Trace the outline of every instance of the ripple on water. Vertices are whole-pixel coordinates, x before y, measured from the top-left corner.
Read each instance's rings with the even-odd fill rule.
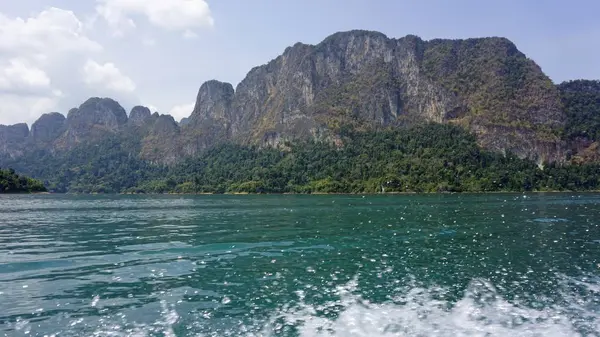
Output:
[[[25,336],[361,336],[599,336],[600,309],[599,198],[595,195],[574,198],[570,195],[493,195],[469,196],[225,196],[195,197],[83,196],[17,196],[2,199],[7,210],[0,219],[0,336]]]

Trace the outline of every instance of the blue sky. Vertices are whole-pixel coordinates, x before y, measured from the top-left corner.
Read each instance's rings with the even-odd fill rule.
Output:
[[[516,0],[493,1],[457,0],[384,1],[370,0],[239,1],[229,0],[22,0],[0,1],[0,124],[9,124],[21,121],[31,123],[44,112],[56,111],[64,113],[91,96],[106,96],[115,98],[128,110],[135,104],[147,105],[162,113],[172,113],[177,119],[189,115],[199,86],[206,80],[217,79],[237,84],[253,66],[264,64],[298,41],[315,44],[334,32],[355,29],[378,30],[391,37],[401,37],[411,33],[425,39],[500,36],[508,37],[529,57],[535,60],[555,82],[579,78],[600,79],[600,21],[596,17],[600,10],[600,2],[589,0],[556,1]]]

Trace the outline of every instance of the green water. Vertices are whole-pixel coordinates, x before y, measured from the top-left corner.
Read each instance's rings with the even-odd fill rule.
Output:
[[[0,196],[0,336],[543,336],[600,336],[600,194],[492,194],[486,195],[306,196]]]

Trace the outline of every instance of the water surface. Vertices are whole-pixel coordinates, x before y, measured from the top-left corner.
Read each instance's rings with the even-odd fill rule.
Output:
[[[17,336],[600,336],[600,194],[482,194],[472,195],[316,196],[68,196],[60,195],[0,196],[0,336]]]

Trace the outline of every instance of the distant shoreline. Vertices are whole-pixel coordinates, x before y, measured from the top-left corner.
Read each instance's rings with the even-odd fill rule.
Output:
[[[260,193],[238,192],[212,193],[207,192],[191,193],[177,193],[173,192],[165,193],[134,193],[130,192],[116,193],[78,193],[40,192],[20,192],[0,193],[0,195],[137,195],[160,196],[164,196],[168,195],[179,196],[210,195],[250,196],[265,195],[325,195],[369,196],[400,195],[440,195],[463,194],[538,194],[547,193],[551,194],[566,193],[600,193],[600,190],[578,191],[566,190],[564,191],[554,190],[552,191],[491,191],[447,192],[396,192],[374,193],[332,193],[323,192],[305,193],[295,193],[291,192],[279,193]]]
[[[562,191],[556,190],[551,191],[494,191],[444,192],[395,192],[373,193],[349,193],[333,192],[295,193],[291,192],[277,193],[260,193],[238,192],[212,193],[207,192],[191,193],[177,193],[173,192],[167,193],[116,193],[113,195],[366,195],[370,196],[385,195],[425,195],[423,194],[432,195],[437,194],[441,195],[452,194],[519,194],[530,193],[534,194],[549,193],[600,193],[600,190],[578,191],[566,190]],[[88,194],[103,194],[110,195],[113,193],[79,193],[83,195]],[[77,194],[75,193],[64,193],[67,194]]]

